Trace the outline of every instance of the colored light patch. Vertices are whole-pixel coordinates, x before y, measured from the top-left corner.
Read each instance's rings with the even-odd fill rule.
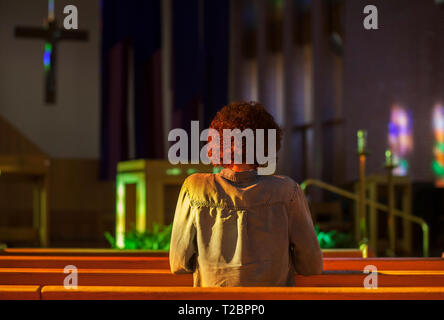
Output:
[[[45,43],[45,52],[52,52],[52,44],[48,43]]]
[[[436,141],[435,143],[434,150],[435,159],[432,163],[432,169],[436,177],[436,181],[435,182],[436,186],[440,188],[444,187],[444,106],[440,104],[437,104],[434,109],[432,122],[433,122],[434,133]]]
[[[367,137],[367,132],[364,130],[358,130],[357,134],[358,142],[358,151],[359,153],[363,153],[366,151]]]
[[[166,172],[167,176],[168,175],[176,176],[181,174],[182,173],[181,169],[177,168],[170,168],[172,169],[167,169]]]
[[[49,0],[48,3],[48,20],[52,21],[53,20],[54,20],[55,3],[54,0]]]
[[[437,152],[444,153],[444,143],[442,142],[438,143],[436,145],[436,150]]]
[[[45,66],[49,66],[51,62],[50,55],[50,53],[46,52],[44,53],[44,57],[43,61]]]
[[[187,175],[190,175],[194,173],[198,172],[198,170],[193,168],[189,168],[187,171]]]
[[[443,164],[444,164],[444,153],[440,152],[435,152],[435,159],[438,163]]]
[[[223,167],[214,167],[213,169],[213,173],[216,174],[222,171],[223,169]]]
[[[43,58],[43,62],[45,71],[48,71],[51,67],[51,61],[52,45],[49,43],[45,43],[45,49]]]
[[[435,160],[432,165],[435,175],[440,176],[444,176],[444,166],[437,161]]]
[[[144,232],[146,228],[146,183],[144,174],[140,173],[118,173],[116,179],[116,246],[121,249],[125,248],[126,242],[125,243],[126,216],[125,193],[125,186],[128,184],[136,184],[136,230],[139,232]]]
[[[407,157],[413,150],[412,125],[412,118],[411,113],[407,112],[405,109],[395,105],[392,109],[390,120],[388,127],[388,140],[389,148],[392,153],[393,162],[399,166],[393,170],[393,174],[403,176],[408,174],[409,165],[408,164]]]
[[[385,162],[386,166],[388,166],[392,167],[394,165],[393,160],[393,155],[391,151],[391,150],[387,149],[389,150],[386,150],[385,155]]]

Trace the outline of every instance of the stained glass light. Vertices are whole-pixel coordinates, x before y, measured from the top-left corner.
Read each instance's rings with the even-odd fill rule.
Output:
[[[436,187],[444,187],[444,106],[441,104],[437,104],[434,109],[433,114],[433,124],[435,140],[434,153],[435,158],[432,165],[432,168],[436,177]]]
[[[410,113],[404,108],[396,106],[391,109],[391,117],[388,129],[388,140],[389,148],[392,153],[392,161],[398,165],[393,171],[393,175],[404,176],[408,174],[409,166],[407,158],[413,149],[412,126],[412,118]]]

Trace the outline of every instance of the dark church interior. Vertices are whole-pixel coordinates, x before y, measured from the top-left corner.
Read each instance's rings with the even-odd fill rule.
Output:
[[[149,252],[155,257],[167,257],[176,204],[183,181],[195,172],[217,173],[219,168],[203,164],[171,164],[168,160],[170,130],[179,127],[190,133],[192,121],[199,121],[200,130],[208,128],[217,111],[232,101],[260,101],[283,130],[282,148],[279,152],[276,174],[289,176],[300,185],[306,196],[324,257],[400,259],[433,259],[436,281],[443,291],[432,291],[444,300],[444,87],[444,0],[434,0],[53,0],[0,0],[0,252],[0,256],[35,255],[44,249],[54,256],[73,255],[103,255],[109,250],[123,256],[126,251],[134,258]],[[1,276],[1,268],[17,266],[0,260],[0,285],[20,285],[12,275]]]

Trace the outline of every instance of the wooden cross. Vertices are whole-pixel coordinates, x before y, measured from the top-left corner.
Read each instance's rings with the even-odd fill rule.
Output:
[[[29,27],[17,26],[15,29],[15,37],[20,38],[43,39],[45,40],[44,54],[43,59],[45,79],[45,99],[46,103],[53,104],[56,100],[56,67],[57,47],[58,41],[65,40],[88,41],[88,32],[80,30],[66,30],[57,26],[54,14],[54,0],[48,0],[48,17],[43,27]]]

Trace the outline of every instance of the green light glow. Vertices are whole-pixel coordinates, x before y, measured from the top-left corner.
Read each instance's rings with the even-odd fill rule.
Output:
[[[387,166],[392,166],[393,164],[393,160],[392,153],[390,149],[389,149],[385,151],[385,155],[386,163]]]
[[[438,176],[444,176],[444,167],[441,165],[435,160],[434,160],[432,164],[432,166],[434,173]]]
[[[194,173],[198,172],[198,170],[193,168],[189,168],[187,171],[187,175],[190,175]]]
[[[360,154],[365,153],[366,145],[367,132],[364,130],[358,130],[357,134],[358,142],[358,151]]]
[[[144,170],[145,168],[146,161],[142,159],[138,159],[140,160],[135,160],[119,162],[117,165],[117,171],[119,172],[138,171]]]
[[[213,173],[216,174],[222,171],[223,169],[223,167],[214,167],[213,169]]]
[[[176,176],[181,174],[182,172],[180,168],[171,168],[166,170],[166,174],[169,175]]]
[[[351,234],[339,232],[335,230],[331,230],[326,232],[320,230],[320,227],[317,225],[315,225],[315,229],[317,236],[318,241],[322,249],[343,248],[353,248],[355,245]]]
[[[118,173],[116,179],[116,210],[117,214],[116,219],[116,244],[117,248],[124,249],[125,239],[125,219],[126,215],[125,200],[125,184],[136,184],[136,230],[139,232],[145,232],[146,228],[146,190],[145,173]]]
[[[436,146],[436,150],[441,153],[444,153],[444,143],[437,143]]]

